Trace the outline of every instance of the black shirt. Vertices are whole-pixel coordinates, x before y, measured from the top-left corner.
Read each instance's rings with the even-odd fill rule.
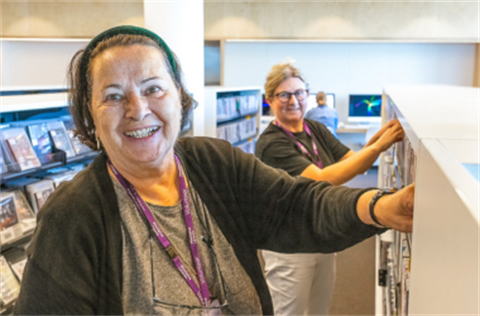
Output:
[[[271,122],[258,139],[255,150],[255,155],[266,164],[276,168],[283,169],[292,176],[298,176],[311,164],[317,164],[313,160],[302,153],[296,142],[279,127]],[[324,125],[316,121],[305,119],[305,121],[310,130],[318,149],[318,155],[324,167],[338,162],[350,149],[344,145],[330,133]],[[293,134],[311,154],[313,158],[315,155],[312,145],[312,140],[305,130],[301,132]]]

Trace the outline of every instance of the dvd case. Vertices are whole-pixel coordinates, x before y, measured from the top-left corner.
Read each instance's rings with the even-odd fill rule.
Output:
[[[31,207],[26,198],[24,193],[20,190],[15,190],[11,192],[14,196],[14,200],[23,235],[31,231],[35,228],[36,224],[36,218],[33,212]]]
[[[54,121],[49,123],[48,121],[47,126],[52,143],[55,148],[61,150],[65,152],[68,159],[76,155],[65,127],[63,121]]]
[[[18,296],[20,289],[20,285],[13,273],[11,269],[4,256],[0,256],[0,299],[2,303],[2,306],[6,306],[15,300]]]
[[[0,149],[0,174],[2,174],[8,172],[8,168],[4,159],[3,150]]]
[[[36,214],[38,214],[38,212],[44,204],[49,196],[55,189],[53,180],[46,179],[27,185],[25,188],[28,197],[31,203],[33,209]]]
[[[15,195],[11,192],[0,192],[0,240],[2,245],[6,244],[22,236],[23,232],[21,227],[16,205],[15,202]]]
[[[19,223],[19,220],[17,212],[13,194],[6,194],[1,198],[0,203],[1,208],[0,211],[0,230],[2,231],[7,229]]]
[[[74,149],[77,155],[87,153],[92,151],[89,147],[82,143],[79,138],[75,136],[75,126],[73,120],[69,119],[64,121],[64,124]]]
[[[30,242],[27,242],[12,248],[6,251],[2,254],[10,266],[12,271],[20,282],[21,282],[23,276],[23,272],[28,259],[26,253],[26,248]]]
[[[36,168],[42,166],[35,152],[25,131],[25,129],[21,128],[9,128],[2,130],[2,136],[6,143],[13,159],[13,162],[16,162],[21,170],[27,170],[32,168]]]
[[[21,282],[23,276],[23,272],[25,268],[25,266],[27,262],[27,258],[24,259],[18,262],[14,263],[11,264],[11,268],[18,280]]]
[[[27,128],[28,133],[34,150],[42,164],[49,163],[52,159],[52,146],[47,125],[46,123],[39,123],[37,124],[28,125]]]

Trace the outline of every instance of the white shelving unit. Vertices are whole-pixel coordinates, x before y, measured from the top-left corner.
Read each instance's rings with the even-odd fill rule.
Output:
[[[384,88],[384,120],[398,117],[407,135],[402,147],[397,145],[394,157],[388,158],[389,152],[382,156],[379,172],[379,186],[386,186],[390,169],[401,175],[411,174],[415,185],[413,234],[403,235],[389,231],[377,239],[377,271],[380,267],[380,242],[393,242],[391,251],[402,254],[405,245],[399,242],[409,236],[407,245],[409,261],[401,256],[393,259],[389,264],[396,273],[397,280],[389,284],[392,288],[378,286],[379,278],[377,273],[376,284],[376,315],[395,314],[391,309],[383,306],[396,295],[399,302],[398,315],[478,315],[480,311],[479,303],[480,297],[480,231],[479,176],[480,88],[445,86],[393,86]],[[402,283],[402,262],[406,264],[408,272]],[[411,157],[411,162],[406,164],[407,172],[402,165],[405,157]],[[401,150],[410,150],[412,151],[402,156]],[[408,295],[401,295],[407,289]],[[401,284],[395,289],[397,282]]]
[[[253,153],[256,140],[259,134],[262,100],[261,87],[225,87],[213,86],[211,87],[205,87],[205,136],[219,138],[227,140],[233,145],[241,148],[246,152]]]

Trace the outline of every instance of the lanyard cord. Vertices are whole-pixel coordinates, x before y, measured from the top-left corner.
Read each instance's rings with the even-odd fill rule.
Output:
[[[176,250],[163,232],[144,201],[136,190],[117,170],[109,158],[108,163],[117,180],[120,182],[135,205],[139,213],[147,219],[152,228],[154,233],[180,273],[195,294],[199,300],[202,306],[209,306],[210,302],[210,295],[199,252],[192,220],[189,194],[187,184],[180,161],[175,154],[175,161],[177,165],[181,198],[185,219],[192,258],[200,285],[200,289],[197,285],[181,260]]]
[[[311,132],[305,121],[303,121],[303,125],[304,129],[311,140],[313,149],[315,154],[315,158],[311,154],[292,132],[282,127],[276,119],[274,124],[278,126],[281,130],[295,142],[305,156],[310,159],[322,170],[323,166],[320,158],[318,153],[318,149],[314,141],[314,137]]]

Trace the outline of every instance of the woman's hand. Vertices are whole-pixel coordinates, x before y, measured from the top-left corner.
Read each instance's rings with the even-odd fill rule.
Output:
[[[416,184],[412,184],[393,194],[384,196],[377,201],[374,210],[375,215],[380,223],[395,230],[408,233],[412,231],[413,221],[414,190]]]
[[[402,140],[404,135],[404,131],[401,125],[398,121],[399,120],[395,120],[395,122],[385,129],[383,133],[371,146],[375,146],[382,152],[388,149],[394,143]]]
[[[365,148],[374,144],[383,136],[384,136],[388,129],[395,128],[389,132],[398,131],[399,128],[403,130],[400,123],[397,119],[390,121],[383,126],[382,127],[369,141],[365,146]],[[396,140],[392,141],[389,146],[386,147],[385,150],[393,144],[394,142],[399,141],[403,139],[403,133],[401,133]],[[382,140],[385,141],[386,139]]]
[[[399,231],[408,233],[412,231],[413,219],[414,191],[415,185],[414,183],[393,194],[385,195],[379,199],[375,205],[374,210],[375,216],[380,223],[385,226]],[[371,217],[369,211],[369,202],[377,190],[365,192],[360,198],[357,205],[357,213],[362,222],[366,224],[377,226]]]

